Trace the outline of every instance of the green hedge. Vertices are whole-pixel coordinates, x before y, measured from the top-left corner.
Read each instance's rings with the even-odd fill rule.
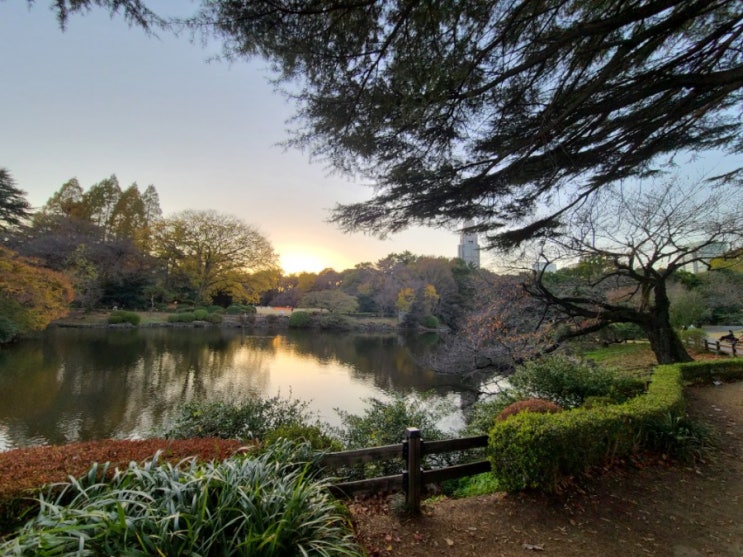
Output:
[[[645,444],[651,444],[656,433],[655,428],[670,416],[684,416],[683,380],[709,380],[714,377],[724,376],[732,378],[743,378],[743,358],[711,362],[660,366],[656,368],[646,394],[632,399],[622,404],[601,406],[588,409],[583,407],[556,414],[521,413],[497,424],[491,429],[488,453],[494,473],[500,485],[508,491],[535,489],[550,492],[557,490],[562,479],[582,473],[594,466],[601,465],[615,458],[627,456]]]
[[[689,363],[682,366],[683,380],[696,383],[710,383],[716,379],[739,380],[743,379],[743,358],[732,358],[728,359],[701,361]]]

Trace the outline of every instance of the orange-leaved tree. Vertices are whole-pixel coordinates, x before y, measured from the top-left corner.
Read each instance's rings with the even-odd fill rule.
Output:
[[[62,274],[40,266],[32,259],[21,256],[9,249],[0,246],[0,317],[0,342],[12,340],[17,334],[44,329],[50,322],[67,314],[69,305],[73,298],[73,289],[68,279]]]

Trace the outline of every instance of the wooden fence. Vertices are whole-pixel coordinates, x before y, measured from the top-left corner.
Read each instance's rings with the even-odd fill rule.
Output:
[[[341,497],[349,497],[356,493],[379,491],[404,491],[406,496],[406,505],[413,512],[419,512],[422,493],[426,485],[491,471],[490,462],[486,460],[424,471],[421,467],[423,456],[486,447],[488,443],[488,435],[437,441],[424,441],[418,428],[407,428],[403,443],[378,447],[331,453],[324,455],[320,463],[324,467],[330,469],[378,460],[400,458],[405,462],[405,472],[398,474],[335,484],[330,487],[332,494]]]
[[[712,341],[705,339],[704,342],[705,350],[708,352],[713,352],[719,354],[729,354],[735,357],[743,353],[743,351],[738,345],[741,343],[722,342],[718,340],[716,341]]]

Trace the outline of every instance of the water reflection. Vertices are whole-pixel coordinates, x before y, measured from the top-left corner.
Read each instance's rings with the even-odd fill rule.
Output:
[[[464,387],[417,365],[415,355],[424,352],[436,338],[426,337],[404,338],[392,335],[327,334],[303,331],[273,336],[247,336],[239,330],[214,329],[145,329],[127,330],[83,329],[53,329],[38,338],[27,340],[0,351],[0,450],[42,443],[58,443],[112,437],[141,437],[166,424],[180,405],[195,399],[226,400],[258,394],[272,396],[278,394],[309,401],[323,420],[337,424],[336,408],[355,413],[362,412],[365,397],[387,398],[392,392],[408,393],[434,390],[441,397],[454,398]]]

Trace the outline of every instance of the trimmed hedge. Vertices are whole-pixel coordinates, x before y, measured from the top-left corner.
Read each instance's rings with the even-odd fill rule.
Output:
[[[743,377],[743,358],[736,359],[661,366],[656,368],[646,394],[632,399],[622,404],[586,408],[582,407],[555,414],[521,413],[495,424],[491,430],[488,453],[494,474],[502,488],[509,491],[533,489],[549,492],[555,492],[563,479],[583,473],[590,468],[633,453],[640,447],[651,443],[655,425],[670,416],[684,416],[683,380],[709,380],[714,377],[724,376],[737,379]]]
[[[715,380],[719,379],[734,380],[739,380],[743,379],[743,358],[729,358],[731,359],[701,361],[688,363],[682,366],[683,380],[694,383],[710,383]]]

